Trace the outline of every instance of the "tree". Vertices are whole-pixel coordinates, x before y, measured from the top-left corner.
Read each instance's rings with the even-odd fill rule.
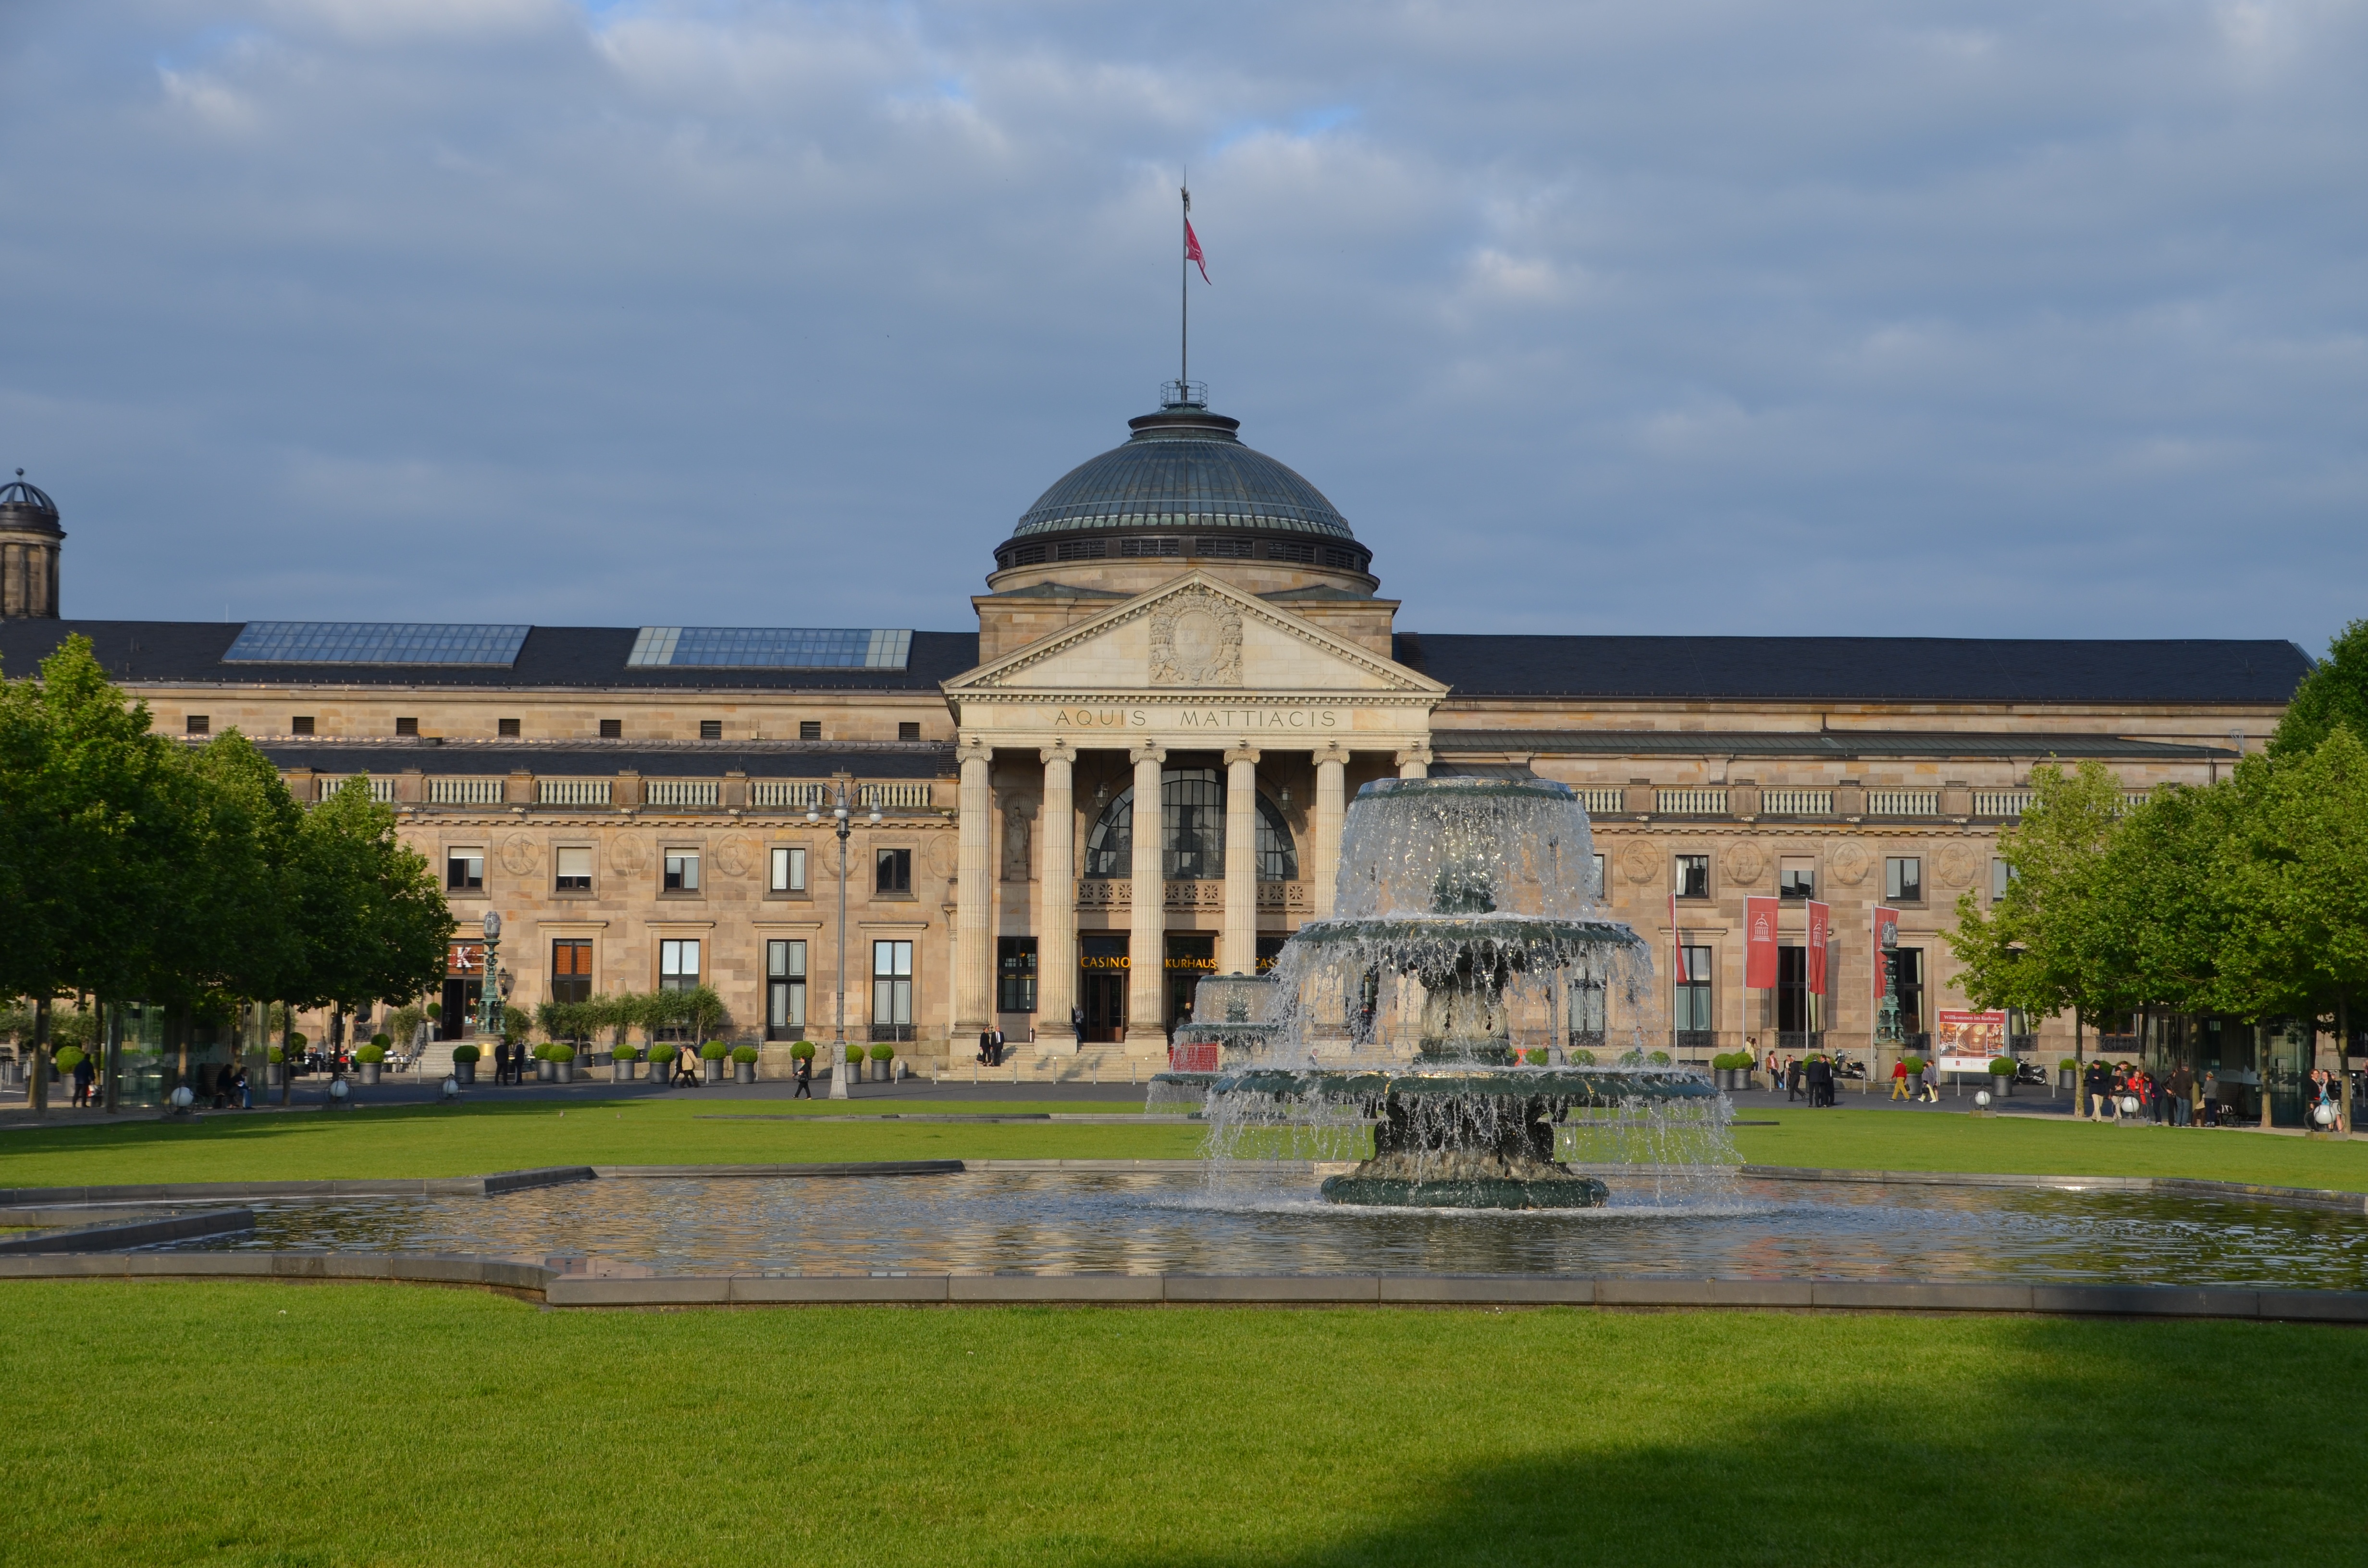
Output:
[[[2268,747],[2271,756],[2283,761],[2313,753],[2338,726],[2348,727],[2356,737],[2368,737],[2368,619],[2353,620],[2330,644],[2327,658],[2315,665],[2298,686]]]
[[[2068,774],[2052,764],[2033,768],[2033,799],[2018,827],[2002,835],[1998,848],[2011,873],[2006,891],[1987,913],[1970,890],[1957,903],[1957,928],[1945,937],[1962,965],[1960,986],[1975,1007],[2011,1007],[2040,1017],[2072,1009],[2079,1019],[2131,1005],[2123,979],[2111,960],[2109,937],[2099,895],[2104,858],[2118,831],[2123,802],[2119,781],[2100,763],[2089,760]]]
[[[297,836],[285,896],[302,946],[283,998],[295,1006],[353,1006],[416,996],[443,974],[454,923],[425,858],[396,837],[393,812],[372,800],[366,781],[357,777],[305,815]]]

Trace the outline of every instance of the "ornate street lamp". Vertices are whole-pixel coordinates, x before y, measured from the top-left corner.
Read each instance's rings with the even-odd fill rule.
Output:
[[[502,921],[498,912],[489,909],[484,916],[482,925],[484,950],[481,970],[481,1014],[479,1031],[481,1035],[497,1041],[502,1034],[504,996],[497,978],[496,960]]]
[[[828,1098],[848,1099],[847,1082],[851,1074],[846,1058],[845,994],[848,945],[847,892],[848,872],[848,842],[851,833],[849,783],[844,779],[838,783],[833,806],[834,830],[839,847],[837,940],[837,970],[832,1082]],[[820,823],[820,801],[810,801],[806,818],[811,824]],[[882,822],[882,812],[875,800],[868,817],[874,825]]]
[[[1898,950],[1896,920],[1882,922],[1879,936],[1884,969],[1884,994],[1878,1007],[1874,1033],[1875,1046],[1905,1047],[1905,1037],[1901,1026],[1897,990]]]

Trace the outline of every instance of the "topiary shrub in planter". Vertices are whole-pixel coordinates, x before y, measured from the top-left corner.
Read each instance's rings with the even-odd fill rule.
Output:
[[[1909,1077],[1913,1078],[1920,1074],[1924,1065],[1924,1059],[1913,1054],[1904,1055],[1902,1061]]]
[[[1987,1071],[1991,1076],[1991,1088],[1994,1096],[2008,1096],[2011,1095],[2018,1065],[2011,1057],[1996,1057],[1989,1062]]]
[[[384,1037],[374,1037],[371,1042],[359,1048],[355,1054],[359,1069],[360,1081],[367,1085],[380,1083],[385,1053],[385,1048],[378,1041]]]
[[[800,1040],[791,1047],[791,1054],[793,1059],[810,1061],[814,1059],[816,1053],[816,1049],[813,1041]]]
[[[576,1052],[573,1045],[562,1042],[547,1046],[544,1058],[552,1070],[555,1080],[562,1083],[573,1083]]]
[[[1597,1064],[1597,1058],[1591,1051],[1581,1049],[1569,1053],[1569,1059],[1575,1064],[1584,1066],[1592,1066]]]
[[[392,1038],[387,1032],[374,1032],[368,1044],[378,1049],[381,1053],[380,1060],[383,1060],[383,1054],[392,1044]]]
[[[481,1055],[481,1048],[470,1042],[455,1045],[451,1052],[456,1080],[464,1085],[474,1084],[476,1066]]]
[[[744,1044],[733,1048],[729,1055],[733,1063],[735,1082],[747,1084],[757,1082],[757,1068],[759,1053],[755,1046]]]
[[[613,1082],[622,1083],[632,1081],[634,1063],[640,1055],[639,1049],[629,1044],[622,1044],[613,1047],[610,1055]]]
[[[890,1081],[893,1077],[893,1069],[895,1051],[894,1046],[884,1042],[871,1045],[868,1052],[871,1062],[869,1075],[876,1081]]]
[[[1749,1073],[1754,1064],[1754,1055],[1748,1051],[1738,1050],[1718,1053],[1712,1058],[1712,1064],[1721,1089],[1731,1090],[1749,1087]]]
[[[55,1069],[62,1074],[70,1074],[74,1067],[85,1059],[85,1053],[78,1047],[67,1046],[57,1050],[53,1057]]]
[[[700,1047],[703,1081],[708,1084],[720,1084],[722,1080],[723,1064],[729,1054],[728,1049],[722,1041],[708,1040]]]
[[[1531,1048],[1524,1051],[1522,1060],[1527,1064],[1536,1066],[1547,1065],[1548,1052],[1544,1048]]]

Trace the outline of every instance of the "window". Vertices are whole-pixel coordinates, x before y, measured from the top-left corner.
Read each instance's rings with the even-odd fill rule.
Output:
[[[605,741],[622,741],[625,737],[625,722],[621,719],[602,719],[600,722],[600,738]]]
[[[480,892],[484,888],[484,851],[480,848],[453,848],[447,851],[447,890],[461,892]]]
[[[883,895],[909,895],[911,892],[911,868],[912,851],[908,848],[878,849],[875,853],[875,892]]]
[[[920,725],[917,722],[900,722],[898,728],[898,740],[903,741],[917,741],[921,739]]]
[[[1600,980],[1579,979],[1572,982],[1569,989],[1568,1043],[1572,1048],[1591,1050],[1603,1046],[1606,1037],[1606,983]]]
[[[314,716],[294,716],[290,722],[290,733],[295,735],[303,736],[313,736],[315,733],[315,722]]]
[[[668,939],[660,940],[659,989],[663,992],[682,992],[695,989],[700,983],[700,941],[697,939]]]
[[[497,718],[497,738],[518,738],[521,734],[521,721],[516,718]]]
[[[806,869],[806,849],[803,846],[777,846],[771,848],[768,891],[775,893],[795,893],[807,892]]]
[[[664,854],[662,892],[672,893],[691,893],[700,891],[700,854],[696,849],[669,848]]]
[[[1605,897],[1607,885],[1606,879],[1606,855],[1599,852],[1591,855],[1588,892],[1594,899],[1600,900]]]
[[[913,943],[908,940],[876,940],[873,944],[873,994],[870,1038],[875,1041],[907,1041],[913,1039],[912,995],[912,967]]]
[[[588,939],[556,939],[552,944],[551,998],[554,1003],[579,1003],[589,1000],[592,994],[592,942]]]
[[[823,738],[822,726],[820,721],[801,721],[799,724],[799,740],[819,740]]]
[[[1166,769],[1162,777],[1163,817],[1163,876],[1171,881],[1217,880],[1224,874],[1224,816],[1226,789],[1222,774],[1214,768]],[[1107,804],[1087,838],[1086,877],[1126,879],[1132,876],[1133,791],[1128,788]],[[1287,823],[1270,801],[1259,796],[1255,831],[1258,881],[1289,881],[1298,877],[1295,844]]]
[[[1781,858],[1779,870],[1779,898],[1787,901],[1807,901],[1816,899],[1816,860],[1812,858]]]
[[[721,721],[712,720],[701,720],[700,723],[700,738],[704,741],[721,740],[723,736],[723,725]]]
[[[1775,994],[1776,1025],[1781,1036],[1810,1034],[1821,1030],[1822,1020],[1816,1017],[1816,999],[1809,990],[1808,948],[1797,945],[1782,945],[1778,948],[1778,984]],[[1780,1047],[1790,1050],[1803,1048],[1804,1042],[1780,1040]]]
[[[1925,1043],[1919,1038],[1928,1031],[1922,1009],[1925,979],[1922,949],[1900,948],[1896,950],[1896,984],[1901,1030],[1913,1045]]]
[[[592,885],[593,850],[588,846],[560,846],[555,851],[555,890],[559,892],[590,892]]]
[[[1887,858],[1885,861],[1885,896],[1887,901],[1904,903],[1922,903],[1920,858]]]
[[[1029,1013],[1036,1010],[1038,941],[1034,937],[998,937],[997,970],[997,1012]]]
[[[1681,949],[1684,960],[1683,978],[1675,986],[1675,1024],[1683,1045],[1688,1033],[1701,1033],[1715,1029],[1712,982],[1713,969],[1711,948],[1704,946],[1686,946]]]
[[[397,736],[408,736],[415,737],[419,734],[418,718],[399,716],[395,720],[395,733]]]
[[[187,734],[202,735],[210,733],[210,716],[201,714],[191,714],[187,716],[185,723]]]
[[[1999,858],[1992,859],[1991,897],[1994,902],[2006,896],[2009,885],[2014,877],[2013,869],[2006,859]]]
[[[775,939],[767,941],[767,1020],[768,1039],[802,1039],[806,1024],[806,981],[807,944],[803,940]]]
[[[1683,899],[1706,899],[1710,897],[1710,858],[1706,855],[1681,855],[1675,858],[1674,889],[1678,897]]]

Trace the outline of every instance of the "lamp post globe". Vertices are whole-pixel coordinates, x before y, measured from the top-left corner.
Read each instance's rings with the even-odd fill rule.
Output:
[[[504,994],[498,976],[497,951],[503,923],[498,911],[488,908],[482,920],[484,949],[480,978],[481,1004],[480,1034],[489,1040],[502,1037]]]

